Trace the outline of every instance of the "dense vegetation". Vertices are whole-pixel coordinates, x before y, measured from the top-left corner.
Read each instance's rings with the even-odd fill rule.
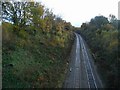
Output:
[[[2,60],[3,70],[2,75],[3,83],[2,81],[3,88],[24,88],[55,87],[61,87],[64,79],[64,76],[67,64],[67,57],[69,54],[70,49],[73,38],[72,32],[72,28],[71,24],[63,20],[55,15],[48,9],[44,7],[41,3],[33,2],[15,2],[9,1],[11,2],[2,2],[2,19],[3,17],[2,25],[3,35],[2,33],[3,39],[2,46]]]
[[[105,87],[113,87],[111,88],[119,87],[118,84],[119,80],[118,82],[118,64],[120,60],[119,58],[118,60],[118,25],[119,25],[118,21],[114,15],[110,15],[109,18],[109,19],[103,16],[96,16],[95,18],[91,19],[91,21],[87,23],[83,23],[81,26],[80,31],[78,31],[84,38],[87,42],[90,48],[95,61],[99,70],[104,83]]]
[[[120,39],[120,33],[117,32],[120,28],[120,21],[117,20],[114,15],[110,15],[109,19],[103,16],[97,16],[87,23],[83,23],[81,27],[79,28],[74,27],[68,22],[55,15],[48,9],[44,7],[41,3],[33,2],[15,2],[9,1],[11,2],[2,2],[2,30],[3,32],[2,37],[3,35],[2,42],[2,63],[3,69],[2,74],[3,84],[3,88],[37,88],[42,87],[40,88],[47,87],[62,87],[63,79],[64,81],[64,76],[66,71],[67,63],[67,55],[68,57],[70,51],[73,38],[74,40],[72,30],[78,30],[78,34],[79,32],[87,42],[90,48],[96,64],[98,68],[104,83],[105,87],[119,87],[118,78],[120,68],[119,67],[120,58],[118,57],[120,53],[120,43],[118,43]]]

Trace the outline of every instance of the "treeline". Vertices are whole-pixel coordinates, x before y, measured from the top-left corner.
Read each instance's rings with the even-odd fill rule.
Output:
[[[8,25],[9,26],[11,25],[13,29],[11,31],[13,32],[17,35],[21,37],[26,38],[30,35],[34,36],[40,39],[41,39],[40,35],[38,34],[42,34],[44,35],[44,39],[45,37],[48,45],[48,43],[53,44],[57,44],[63,46],[64,46],[64,44],[68,34],[70,31],[72,27],[70,23],[68,23],[55,15],[48,9],[44,7],[41,3],[33,2],[14,2],[10,1],[12,2],[2,2],[2,11],[3,25],[7,25],[5,27]],[[7,21],[9,23],[3,23]],[[40,40],[41,42],[43,41],[41,40]],[[45,39],[43,42],[44,43]]]
[[[118,63],[120,60],[118,58],[118,21],[114,15],[110,15],[109,18],[109,19],[103,16],[96,16],[95,18],[91,19],[91,21],[87,23],[84,23],[81,25],[80,32],[78,31],[83,36],[87,42],[90,48],[96,63],[100,72],[102,79],[103,77],[103,82],[105,86],[105,87],[109,87],[114,88],[119,87],[118,84],[119,80],[118,82]]]
[[[41,3],[35,2],[25,2],[27,1],[21,2],[15,2],[11,0],[7,2],[2,1],[2,33],[3,31],[2,38],[2,64],[3,68],[2,73],[3,85],[2,83],[3,88],[33,88],[54,87],[62,87],[63,82],[67,64],[67,56],[68,56],[73,38],[72,31],[72,27],[71,23],[67,22],[61,18],[53,14],[53,12],[47,8],[44,7]]]

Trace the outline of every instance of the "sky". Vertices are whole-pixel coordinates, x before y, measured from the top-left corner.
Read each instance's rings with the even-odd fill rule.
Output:
[[[116,16],[117,18],[118,16],[118,3],[120,0],[35,0],[41,2],[43,3],[41,4],[44,4],[47,8],[52,9],[52,10],[54,14],[62,17],[62,19],[68,21],[66,22],[71,22],[72,25],[78,27],[83,23],[85,22],[89,22],[91,19],[92,18],[96,17],[94,16],[102,15],[106,17],[109,17],[109,14],[112,14]]]
[[[34,0],[40,2],[46,7],[50,9],[52,9],[52,10],[54,14],[60,16],[63,20],[67,20],[66,21],[71,23],[72,25],[77,27],[81,26],[81,24],[85,22],[88,22],[92,19],[90,18],[94,18],[96,16],[102,15],[106,17],[109,17],[109,14],[112,14],[116,16],[117,19],[118,17],[118,3],[120,0]]]

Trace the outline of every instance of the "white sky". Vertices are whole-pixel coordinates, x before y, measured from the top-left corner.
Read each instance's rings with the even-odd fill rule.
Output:
[[[95,16],[102,15],[106,17],[108,17],[110,13],[111,14],[112,14],[116,16],[117,18],[118,16],[118,1],[120,1],[120,0],[35,0],[41,2],[43,3],[41,4],[44,4],[47,8],[52,9],[53,13],[56,15],[58,15],[62,17],[62,19],[67,21],[68,22],[72,22],[70,23],[74,26],[79,26],[84,22],[89,22],[91,18],[94,18]]]

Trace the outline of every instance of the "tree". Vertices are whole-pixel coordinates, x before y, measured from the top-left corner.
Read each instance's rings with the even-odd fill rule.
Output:
[[[90,24],[92,24],[96,26],[98,28],[102,28],[100,27],[106,24],[109,23],[108,19],[106,17],[102,16],[97,16],[93,19],[91,19]]]
[[[109,17],[110,22],[117,30],[118,26],[118,21],[116,17],[115,16],[115,15],[110,14]]]
[[[37,3],[31,2],[29,2],[29,17],[28,15],[29,19],[29,23],[32,28],[33,26],[34,31],[33,32],[35,31],[36,32],[40,30],[42,31],[43,29],[43,25],[44,21],[43,17],[44,11],[44,6],[43,6],[39,3],[35,2]]]
[[[27,18],[29,4],[27,3],[29,2],[18,2],[11,1],[7,2],[2,2],[2,13],[3,21],[7,22],[5,21],[12,23],[14,26],[14,28],[13,28],[15,32],[18,32],[20,30],[19,27],[21,28],[25,28],[25,26],[27,23],[28,16]]]

